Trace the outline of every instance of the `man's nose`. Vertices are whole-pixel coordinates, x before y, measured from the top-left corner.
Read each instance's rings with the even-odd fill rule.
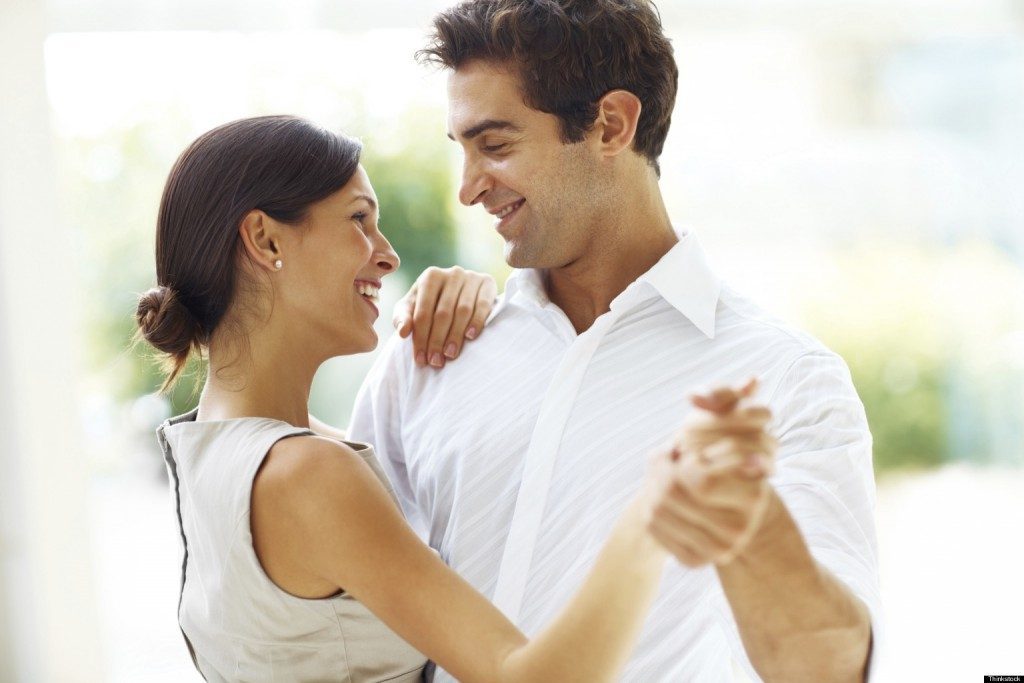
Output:
[[[491,186],[490,176],[480,166],[476,161],[468,158],[463,162],[463,170],[462,181],[459,193],[459,201],[466,206],[470,206],[481,201],[482,197]]]

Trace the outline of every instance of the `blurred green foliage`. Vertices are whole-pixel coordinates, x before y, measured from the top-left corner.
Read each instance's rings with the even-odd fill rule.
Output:
[[[136,329],[134,314],[138,294],[154,285],[154,241],[156,213],[163,182],[174,156],[170,151],[162,148],[151,129],[141,126],[126,130],[112,131],[95,138],[70,139],[60,147],[64,206],[63,211],[75,224],[77,234],[81,235],[82,274],[89,293],[84,314],[87,332],[86,357],[91,368],[105,380],[116,399],[123,400],[151,392],[160,386],[162,375],[159,366],[148,358],[151,350],[144,343],[134,347],[132,340]],[[164,129],[168,138],[175,139],[175,132]],[[179,391],[191,392],[191,387],[183,384]]]
[[[846,358],[859,394],[865,405],[874,441],[874,463],[876,471],[936,466],[950,458],[944,400],[945,388],[945,369],[942,364],[918,357],[902,355],[895,361],[887,357],[883,347],[844,348],[841,343],[834,348]],[[903,375],[893,382],[895,373]]]
[[[456,263],[456,233],[451,211],[451,201],[454,193],[447,153],[440,141],[445,140],[441,135],[428,136],[432,144],[410,144],[392,152],[378,152],[371,139],[364,150],[363,162],[378,197],[381,209],[380,228],[401,258],[401,270],[411,282],[426,268],[434,265],[447,266]]]
[[[876,472],[929,467],[951,460],[987,461],[998,457],[1010,462],[1024,462],[1021,443],[1007,445],[1007,453],[994,454],[992,440],[983,436],[993,431],[1014,432],[1024,421],[1020,384],[1024,377],[1024,367],[1007,344],[1017,330],[1024,329],[1024,302],[992,294],[1002,292],[1024,292],[1024,274],[1005,254],[984,243],[935,248],[893,243],[864,245],[834,253],[825,276],[804,294],[804,321],[817,336],[846,360],[865,407],[874,439],[874,459]],[[991,380],[998,375],[1011,378],[997,389]],[[1017,406],[997,414],[994,408]],[[968,438],[954,438],[958,432]]]

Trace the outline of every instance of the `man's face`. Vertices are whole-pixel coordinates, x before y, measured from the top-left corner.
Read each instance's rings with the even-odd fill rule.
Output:
[[[462,146],[465,157],[459,200],[467,206],[479,204],[495,217],[496,229],[505,241],[505,260],[515,268],[560,268],[573,262],[585,252],[600,212],[599,161],[586,142],[565,145],[561,140],[558,117],[529,108],[522,102],[517,75],[497,65],[476,60],[451,73],[448,83],[449,113],[449,136]]]

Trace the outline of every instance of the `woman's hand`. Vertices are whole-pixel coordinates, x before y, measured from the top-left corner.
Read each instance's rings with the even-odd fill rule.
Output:
[[[443,367],[446,361],[457,358],[466,339],[473,340],[479,336],[493,307],[497,293],[496,281],[490,276],[454,266],[446,269],[430,267],[421,274],[410,290],[396,306],[393,323],[402,338],[413,335],[414,358],[417,366]]]
[[[691,398],[696,410],[689,415],[674,447],[654,458],[649,484],[654,487],[654,505],[650,531],[659,542],[686,566],[696,567],[711,563],[726,565],[742,553],[762,523],[769,499],[769,483],[778,443],[769,431],[771,414],[767,407],[750,403],[758,383],[752,380],[740,389],[724,388]]]

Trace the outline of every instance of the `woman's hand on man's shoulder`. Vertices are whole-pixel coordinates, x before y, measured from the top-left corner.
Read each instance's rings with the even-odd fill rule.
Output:
[[[412,335],[414,360],[418,366],[444,367],[446,362],[458,358],[466,341],[476,339],[482,332],[498,295],[495,279],[489,275],[454,266],[449,268],[430,267],[422,273],[405,296],[396,304],[393,322],[401,338]]]

